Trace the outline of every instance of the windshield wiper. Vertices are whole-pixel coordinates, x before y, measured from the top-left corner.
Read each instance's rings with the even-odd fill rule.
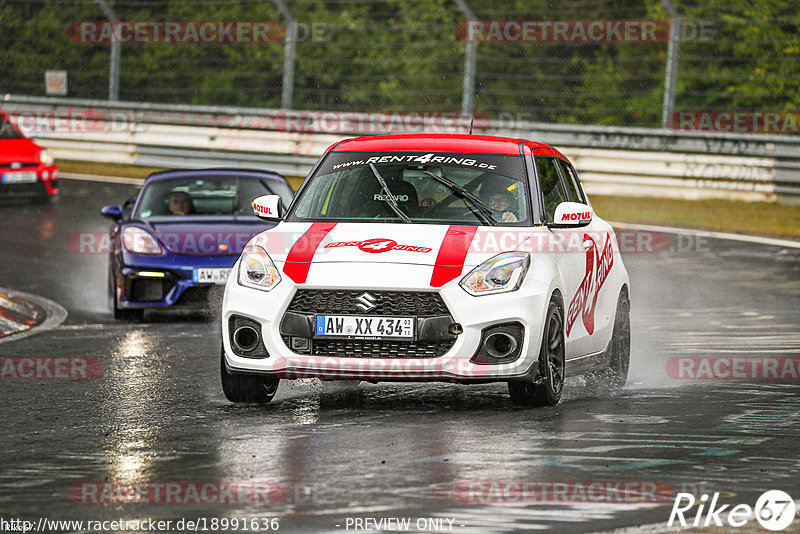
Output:
[[[384,179],[379,173],[374,164],[370,163],[369,166],[382,188],[386,196],[386,200],[394,212],[406,223],[412,223],[411,219],[399,208],[395,199]]]
[[[491,209],[479,199],[463,187],[442,176],[439,176],[427,170],[423,170],[422,172],[449,188],[459,196],[465,198],[473,203],[477,207],[479,211],[491,225],[496,225],[498,224],[492,215]]]

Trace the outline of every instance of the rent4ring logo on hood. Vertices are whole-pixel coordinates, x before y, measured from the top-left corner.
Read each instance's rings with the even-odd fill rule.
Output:
[[[374,164],[400,163],[411,164],[424,164],[457,165],[473,167],[490,170],[494,170],[498,167],[496,165],[478,161],[468,157],[443,156],[432,153],[428,153],[420,156],[410,155],[391,155],[375,156],[360,160],[345,162],[335,165],[334,169],[351,166]]]
[[[350,247],[358,247],[360,251],[371,253],[380,253],[392,250],[397,250],[422,253],[432,252],[432,248],[409,245],[402,245],[391,239],[378,238],[361,241],[353,241],[333,242],[325,245],[325,248]]]
[[[410,153],[378,154],[374,152],[332,152],[319,169],[317,174],[325,174],[340,170],[372,164],[379,165],[402,165],[413,167],[418,165],[467,168],[491,172],[508,176],[519,176],[524,174],[522,156],[512,155],[478,154],[448,153]]]

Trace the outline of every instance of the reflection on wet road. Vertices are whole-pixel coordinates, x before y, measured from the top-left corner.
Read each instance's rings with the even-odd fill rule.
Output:
[[[103,377],[93,380],[0,380],[5,402],[0,443],[5,460],[0,468],[0,517],[83,519],[225,517],[280,518],[280,531],[345,531],[348,518],[426,518],[428,532],[449,524],[452,533],[521,531],[592,532],[639,525],[666,524],[676,492],[719,493],[726,503],[751,503],[765,490],[780,489],[800,499],[797,435],[800,427],[797,380],[772,381],[676,380],[667,373],[667,362],[674,357],[796,356],[800,349],[800,251],[711,239],[682,253],[628,254],[625,259],[632,278],[633,360],[628,388],[616,396],[588,389],[580,378],[569,379],[565,399],[556,408],[529,410],[512,407],[504,385],[470,386],[284,382],[271,406],[235,406],[224,400],[218,384],[218,324],[212,319],[163,314],[139,324],[115,323],[105,306],[106,256],[70,252],[66,241],[74,231],[102,231],[108,225],[96,212],[104,204],[122,201],[135,191],[127,186],[65,181],[61,200],[49,206],[0,207],[0,285],[54,299],[70,313],[60,328],[0,345],[0,357],[97,357],[105,364]],[[279,502],[253,500],[253,491],[220,504],[192,498],[185,488],[192,483],[251,487],[279,483]],[[163,491],[153,503],[129,504],[115,488],[148,483],[150,492],[171,483],[180,489],[170,497]],[[560,496],[502,491],[514,482],[569,489]],[[637,484],[643,493],[617,495],[607,488],[622,483]],[[584,490],[598,481],[606,490],[600,497]],[[89,504],[107,484],[103,505]]]

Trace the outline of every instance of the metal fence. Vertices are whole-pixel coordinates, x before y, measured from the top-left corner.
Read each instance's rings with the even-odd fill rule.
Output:
[[[0,107],[19,124],[30,127],[29,134],[52,151],[57,159],[172,168],[235,166],[270,169],[293,177],[304,176],[327,147],[345,137],[377,131],[393,126],[392,118],[379,114],[314,112],[149,104],[28,97],[0,98]],[[489,134],[545,140],[559,147],[572,160],[591,194],[666,196],[681,198],[724,198],[754,200],[778,200],[797,204],[800,200],[800,136],[752,134],[679,133],[664,129],[653,129],[515,122],[508,124],[476,118],[475,129]],[[426,124],[423,118],[405,124],[403,128],[420,128]],[[316,119],[346,115],[346,121]],[[37,117],[30,114],[32,107],[41,111]],[[450,125],[458,130],[458,121]]]
[[[55,0],[4,0],[0,5],[0,93],[43,97],[46,71],[66,71],[67,97],[167,104],[212,105],[313,110],[364,111],[474,111],[489,117],[511,114],[525,122],[653,127],[672,125],[673,111],[800,110],[800,36],[797,3],[760,0],[736,3],[717,0],[625,0],[606,2],[531,0],[275,0],[271,1]]]

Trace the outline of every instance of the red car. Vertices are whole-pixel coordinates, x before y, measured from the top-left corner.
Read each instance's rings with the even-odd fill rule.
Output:
[[[28,138],[18,129],[7,115],[0,110],[0,198],[9,197],[29,198],[45,200],[53,197],[58,194],[58,170],[51,153]]]

